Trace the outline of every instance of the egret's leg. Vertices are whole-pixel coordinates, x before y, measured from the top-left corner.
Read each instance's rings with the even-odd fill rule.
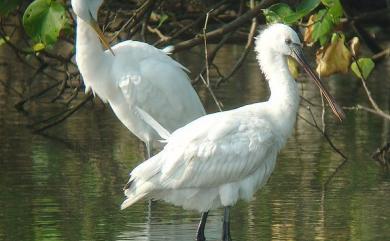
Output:
[[[222,241],[232,241],[230,234],[230,207],[225,207],[224,210],[223,228],[222,239]]]
[[[207,212],[203,212],[201,218],[200,222],[198,226],[197,234],[196,239],[198,241],[206,241],[205,234],[204,236],[204,231],[208,215],[208,210]]]
[[[151,155],[151,149],[150,142],[146,142],[145,145],[146,145],[147,155],[147,159],[150,159]]]
[[[154,202],[150,199],[149,198],[148,205],[148,221],[149,225],[151,223],[152,215],[152,202]],[[147,155],[146,160],[150,159],[151,155],[151,149],[150,142],[148,141],[146,142],[145,143],[146,149],[147,153],[146,153]]]

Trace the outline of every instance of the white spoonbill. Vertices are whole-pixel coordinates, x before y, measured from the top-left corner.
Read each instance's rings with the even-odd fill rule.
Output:
[[[125,41],[110,47],[97,23],[97,12],[104,0],[72,0],[72,7],[77,17],[76,56],[76,61],[86,87],[86,92],[90,89],[104,101],[109,103],[116,115],[127,128],[146,144],[150,158],[150,147],[153,142],[160,138],[156,131],[147,124],[139,114],[135,106],[139,107],[148,113],[166,129],[171,132],[199,117],[204,115],[205,111],[200,100],[192,86],[183,66],[172,59],[163,51],[143,42],[131,41]],[[99,40],[110,50],[104,51]]]
[[[123,203],[121,209],[127,208],[141,199],[160,199],[187,209],[200,211],[204,213],[197,233],[197,240],[205,240],[204,233],[204,228],[208,210],[224,206],[224,216],[222,240],[231,240],[229,224],[229,207],[233,206],[239,199],[250,200],[255,192],[264,185],[273,171],[278,153],[285,144],[293,129],[299,105],[299,95],[297,84],[290,73],[287,64],[287,56],[292,56],[300,63],[318,86],[330,105],[334,113],[341,121],[344,117],[344,113],[324,87],[317,75],[312,71],[304,58],[299,38],[292,28],[282,24],[274,24],[264,30],[256,40],[256,46],[257,58],[270,87],[271,94],[269,100],[265,102],[247,105],[233,110],[211,114],[199,118],[172,133],[167,140],[167,144],[162,151],[138,166],[133,170],[124,191],[127,198]]]

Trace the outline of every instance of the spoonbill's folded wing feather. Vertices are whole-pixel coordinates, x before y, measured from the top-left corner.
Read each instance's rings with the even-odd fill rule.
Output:
[[[226,112],[203,117],[176,132],[172,135],[162,153],[160,153],[162,160],[161,176],[159,182],[164,188],[177,189],[186,188],[217,187],[220,185],[241,180],[246,177],[254,173],[265,160],[266,162],[267,153],[271,150],[275,140],[268,122],[257,118],[234,118],[240,113]],[[229,118],[219,118],[225,115],[229,115]]]

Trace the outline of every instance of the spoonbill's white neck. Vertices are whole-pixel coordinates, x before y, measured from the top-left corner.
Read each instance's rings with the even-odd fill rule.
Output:
[[[273,51],[269,49],[263,48],[258,53],[257,57],[262,70],[268,82],[271,94],[267,104],[275,124],[279,127],[284,136],[288,137],[290,135],[294,125],[299,105],[299,96],[298,87],[288,68],[287,59],[285,55]]]

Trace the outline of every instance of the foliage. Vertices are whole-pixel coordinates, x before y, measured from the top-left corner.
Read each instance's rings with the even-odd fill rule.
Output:
[[[295,23],[315,9],[320,3],[322,1],[318,0],[304,0],[297,6],[295,11],[290,8],[290,6],[284,3],[280,3],[273,5],[269,8],[268,9],[264,9],[263,12],[265,16],[268,23],[282,22],[287,24],[291,24]]]
[[[0,38],[0,46],[1,46],[7,42],[5,41],[9,41],[11,39],[7,36],[3,38]]]
[[[298,65],[297,61],[293,58],[292,57],[288,57],[287,61],[289,70],[292,75],[294,79],[297,79],[299,75]]]
[[[360,78],[367,79],[370,74],[374,68],[375,66],[375,64],[372,59],[368,58],[361,58],[358,60],[353,62],[351,66],[351,68],[353,72],[356,76]]]
[[[304,38],[304,43],[310,47],[319,42],[320,46],[316,52],[317,71],[321,77],[325,77],[337,73],[347,73],[350,67],[357,76],[361,78],[360,72],[355,61],[351,66],[352,55],[356,56],[360,45],[358,37],[352,38],[351,42],[350,49],[346,47],[345,35],[341,32],[337,30],[340,24],[340,20],[343,16],[343,9],[340,0],[303,0],[294,10],[288,5],[284,3],[275,4],[268,8],[263,10],[265,16],[268,23],[280,22],[291,25],[298,24],[305,27]],[[375,66],[373,60],[366,58],[358,59],[358,64],[366,79]],[[310,14],[306,24],[301,23]]]
[[[52,0],[35,0],[28,6],[24,14],[23,19],[23,23],[26,33],[38,44],[32,49],[37,50],[41,50],[45,46],[54,44],[58,39],[61,31],[68,23],[68,19],[65,8],[62,3]]]
[[[340,33],[333,33],[332,40],[330,44],[319,49],[316,54],[317,67],[316,70],[322,78],[339,72],[343,73],[347,73],[348,71],[351,59],[351,54],[349,50],[345,45],[345,38],[344,34]]]

